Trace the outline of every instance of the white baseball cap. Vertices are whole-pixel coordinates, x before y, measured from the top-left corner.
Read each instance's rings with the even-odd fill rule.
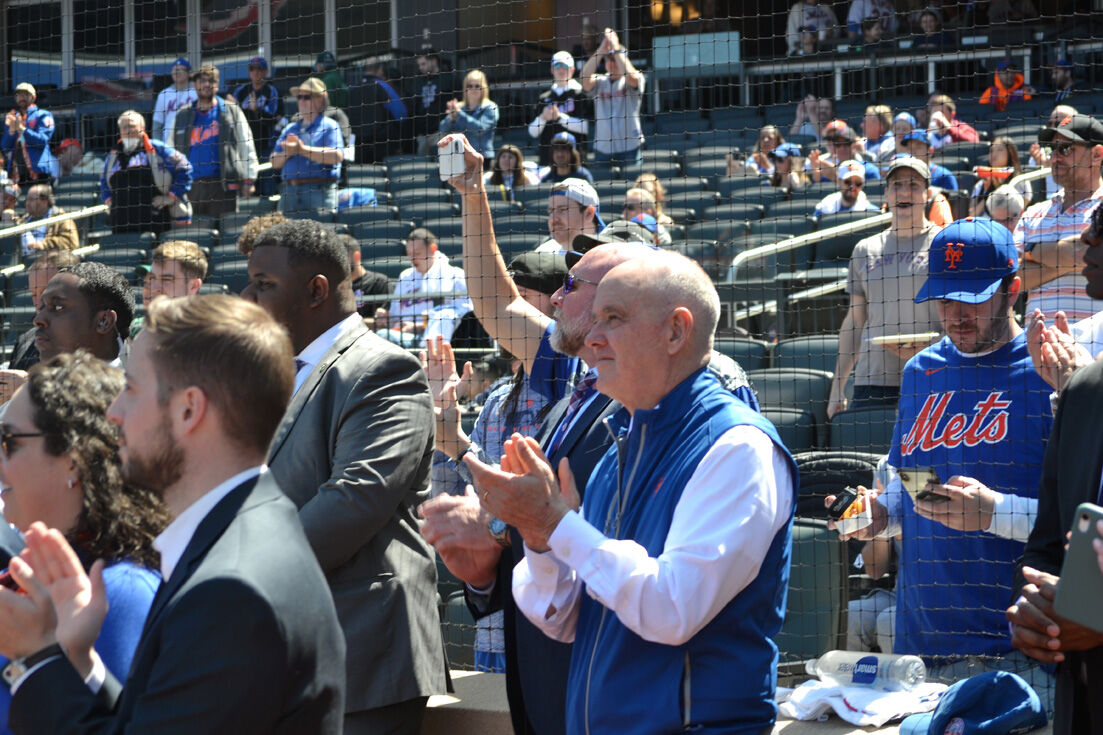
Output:
[[[572,55],[566,51],[558,51],[551,57],[551,64],[554,65],[558,63],[564,64],[571,68],[574,68],[574,60]]]
[[[854,177],[859,177],[863,182],[865,179],[865,168],[858,160],[848,160],[839,164],[837,168],[837,179],[844,180]]]

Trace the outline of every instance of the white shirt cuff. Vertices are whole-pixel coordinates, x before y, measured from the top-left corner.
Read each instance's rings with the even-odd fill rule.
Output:
[[[549,545],[557,558],[571,568],[580,569],[606,539],[603,534],[587,522],[576,512],[569,512],[564,516],[548,539]]]
[[[105,665],[99,655],[93,652],[93,666],[89,675],[84,681],[85,684],[93,694],[98,694],[105,682],[107,673]]]

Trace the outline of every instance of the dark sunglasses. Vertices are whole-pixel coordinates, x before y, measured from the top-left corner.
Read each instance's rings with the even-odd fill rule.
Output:
[[[300,94],[296,96],[299,101],[306,100],[308,101],[313,99],[313,95],[311,94]]]
[[[575,288],[576,284],[581,283],[587,283],[593,285],[597,285],[597,282],[581,278],[569,273],[564,277],[563,284],[563,294],[570,294]]]
[[[1060,142],[1052,145],[1052,150],[1053,154],[1061,156],[1066,156],[1076,147],[1074,143],[1068,142]]]
[[[843,184],[844,188],[855,188],[860,189],[864,187],[864,182],[850,181],[846,181],[844,180]]]
[[[43,432],[6,432],[0,433],[0,449],[5,459],[10,458],[14,450],[15,446],[11,440],[21,438],[43,437],[47,435]]]

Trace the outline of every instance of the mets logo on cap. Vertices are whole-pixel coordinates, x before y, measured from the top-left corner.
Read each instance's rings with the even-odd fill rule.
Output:
[[[932,241],[928,263],[928,277],[915,299],[916,303],[932,300],[948,300],[974,304],[982,303],[992,297],[1005,277],[1017,272],[1018,256],[1011,233],[1004,226],[989,219],[969,217],[952,223],[939,232]]]

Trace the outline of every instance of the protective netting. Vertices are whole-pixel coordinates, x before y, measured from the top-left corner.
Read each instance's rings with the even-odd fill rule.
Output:
[[[459,267],[469,271],[460,198],[439,176],[435,145],[442,134],[462,131],[485,158],[495,242],[506,263],[531,250],[570,251],[573,236],[621,219],[638,221],[631,233],[696,260],[715,281],[723,306],[714,348],[746,369],[764,412],[805,470],[798,505],[787,620],[778,640],[783,664],[801,661],[833,648],[890,646],[952,662],[954,675],[986,665],[1020,667],[1001,617],[1012,596],[1014,567],[1032,522],[1050,416],[1048,392],[997,309],[905,370],[908,357],[945,334],[949,317],[932,303],[914,305],[936,228],[967,216],[988,216],[1012,229],[1020,252],[1084,229],[1100,185],[1098,154],[1039,142],[1039,129],[1103,106],[1095,65],[1103,47],[1103,17],[1085,1],[1023,0],[798,2],[756,0],[589,3],[543,0],[443,3],[336,0],[32,1],[5,4],[5,89],[33,84],[40,116],[20,143],[9,120],[3,146],[9,180],[5,210],[31,211],[31,186],[53,183],[52,213],[73,212],[112,199],[111,211],[76,218],[78,244],[39,227],[8,236],[4,253],[13,266],[31,263],[43,247],[99,246],[86,257],[115,267],[141,290],[153,248],[170,239],[195,241],[209,264],[204,290],[239,292],[250,278],[237,241],[251,218],[296,204],[292,216],[314,216],[355,239],[363,266],[383,279],[356,281],[359,310],[385,335],[416,351],[428,335],[442,333],[477,370],[463,401],[463,428],[482,437],[520,426],[533,434],[542,420],[539,404],[493,399],[493,416],[478,409],[517,369],[506,353],[516,326],[477,321]],[[1024,502],[1002,502],[968,521],[927,520],[898,493],[898,541],[840,543],[824,526],[823,497],[847,485],[873,487],[878,460],[886,454],[897,468],[932,467],[943,484],[957,474]],[[227,166],[197,128],[172,119],[203,64],[218,68],[217,95],[233,94],[249,124],[258,171],[244,163],[226,187]],[[119,176],[119,115],[129,109],[140,113],[153,138],[192,150],[191,214],[156,200],[175,186]],[[1001,286],[997,307],[1086,317],[1097,311],[1071,258],[1022,268],[1022,289]],[[313,161],[291,172],[265,167],[318,88],[304,80],[322,79],[344,165]],[[502,628],[475,630],[460,584],[438,563],[443,623],[452,664],[501,666]],[[33,317],[29,273],[14,267],[7,277],[5,336],[10,351]],[[1062,187],[1086,201],[1071,216],[1046,212],[1047,203]],[[462,493],[464,482],[441,457],[433,491]],[[930,191],[914,166],[885,178],[901,152],[929,162]],[[188,70],[156,116],[153,110],[178,65]],[[1065,170],[1018,178],[1059,158]],[[592,178],[592,186],[558,185],[564,178]],[[881,467],[882,480],[899,488],[891,467]],[[1043,284],[1036,268],[1064,274]],[[170,149],[148,151],[172,162]]]

